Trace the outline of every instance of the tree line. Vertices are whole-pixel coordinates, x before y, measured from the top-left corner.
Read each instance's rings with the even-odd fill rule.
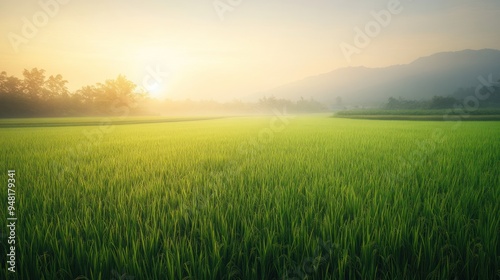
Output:
[[[60,74],[47,76],[44,69],[33,68],[22,72],[23,77],[10,76],[4,71],[0,73],[0,117],[46,117],[81,116],[123,115],[123,113],[141,115],[178,114],[230,114],[242,113],[246,114],[259,113],[271,113],[276,109],[283,110],[284,107],[289,113],[307,113],[328,111],[324,105],[312,99],[303,99],[293,101],[271,97],[265,97],[254,103],[249,102],[235,101],[223,103],[211,100],[197,101],[189,100],[179,101],[169,100],[159,101],[151,98],[148,93],[140,90],[138,86],[122,75],[114,79],[109,79],[101,83],[85,86],[73,92],[69,91],[67,87],[68,82]]]
[[[481,100],[476,99],[477,104],[471,104],[471,106],[477,106],[481,108],[500,108],[500,86],[496,85],[493,85],[489,87],[473,88],[475,87],[465,88],[461,88],[456,91],[450,96],[435,96],[429,100],[411,100],[399,97],[399,98],[390,97],[384,106],[384,109],[406,110],[411,109],[451,109],[467,102],[473,102],[468,100],[476,96],[480,96]]]
[[[212,100],[202,100],[196,101],[188,99],[183,101],[165,100],[164,101],[148,100],[149,104],[146,106],[150,112],[161,112],[162,114],[181,115],[208,114],[224,114],[228,115],[251,114],[274,114],[278,112],[295,113],[293,114],[328,112],[329,110],[325,105],[311,98],[307,99],[301,98],[296,101],[278,98],[272,96],[260,98],[257,102],[246,102],[239,100],[235,100],[227,102],[219,102]]]
[[[123,106],[131,107],[139,101],[145,98],[145,94],[140,92],[135,91],[136,85],[121,75],[114,79],[106,80],[105,82],[90,86],[85,86],[74,92],[70,92],[67,87],[68,81],[63,78],[60,74],[47,77],[43,69],[34,68],[30,70],[24,70],[22,79],[14,76],[10,76],[4,71],[0,73],[0,117],[17,117],[60,116],[97,115],[109,115],[118,114]]]

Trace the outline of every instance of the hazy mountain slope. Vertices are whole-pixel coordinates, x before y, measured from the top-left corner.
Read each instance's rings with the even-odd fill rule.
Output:
[[[467,50],[456,52],[439,53],[426,57],[420,58],[407,65],[398,65],[382,68],[351,67],[338,69],[318,76],[314,76],[267,91],[259,93],[259,96],[270,96],[293,99],[302,97],[307,98],[311,97],[334,105],[336,97],[340,96],[345,104],[369,104],[385,102],[387,98],[391,96],[412,99],[427,99],[435,95],[450,95],[460,87],[478,86],[479,82],[477,78],[481,75],[486,78],[491,73],[496,79],[500,78],[500,50],[483,49],[483,50]]]

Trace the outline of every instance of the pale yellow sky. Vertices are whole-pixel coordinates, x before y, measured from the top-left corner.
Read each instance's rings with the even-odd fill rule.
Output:
[[[23,70],[36,67],[46,69],[48,74],[61,74],[67,79],[72,90],[124,74],[137,84],[146,87],[155,96],[178,99],[213,99],[228,100],[242,98],[267,89],[310,76],[349,66],[383,67],[388,65],[409,63],[417,58],[438,52],[487,48],[500,49],[498,30],[500,23],[500,2],[496,0],[479,1],[459,0],[430,1],[390,0],[363,1],[329,0],[308,1],[302,0],[240,0],[176,0],[119,1],[31,0],[3,0],[0,6],[0,33],[4,35],[0,43],[1,70],[20,77]],[[365,32],[370,23],[373,31],[368,44],[355,44],[356,26]],[[355,47],[357,51],[347,59],[341,48],[342,43]],[[390,17],[376,23],[373,12]]]

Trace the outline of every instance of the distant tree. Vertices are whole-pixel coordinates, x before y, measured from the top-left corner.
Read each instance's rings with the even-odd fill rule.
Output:
[[[445,97],[441,96],[434,96],[431,101],[430,104],[430,108],[433,109],[442,109],[453,108],[454,105],[458,103],[458,102],[459,101],[454,98],[449,96]]]
[[[423,109],[427,109],[429,106],[429,101],[425,101],[409,100],[399,97],[398,98],[390,97],[384,107],[385,109],[396,110],[410,110]]]
[[[263,98],[259,99],[259,105],[263,106],[261,107],[270,108],[275,107],[278,105],[278,101],[277,100],[274,96],[269,97],[265,97],[265,95]]]
[[[276,97],[273,96],[269,97],[264,97],[258,100],[258,111],[263,112],[270,113],[274,110],[279,109],[277,110],[281,110],[285,109],[288,110],[293,107],[293,103],[289,100],[281,99],[277,99]]]
[[[133,108],[136,101],[135,90],[137,86],[123,75],[119,75],[115,80],[111,79],[107,80],[103,83],[99,83],[94,87],[87,87],[83,93],[86,97],[91,99],[93,104],[100,113],[113,114],[113,108],[122,107]]]
[[[8,76],[4,70],[0,75],[0,117],[23,116],[23,110],[26,110],[26,101],[22,91],[22,81],[14,76]]]
[[[24,79],[23,80],[23,93],[33,100],[39,99],[44,91],[45,77],[45,70],[34,68],[30,71],[25,69],[23,72]]]
[[[290,111],[300,113],[306,113],[323,112],[327,111],[327,108],[322,104],[311,98],[307,100],[301,97],[301,99],[297,101],[294,107],[292,107]]]
[[[385,106],[386,109],[400,109],[401,101],[393,97],[390,97],[388,100],[387,104]]]
[[[52,75],[45,81],[44,85],[45,89],[45,94],[44,99],[63,98],[64,98],[68,97],[69,93],[69,91],[66,85],[68,81],[63,79],[61,75],[57,74],[59,75],[53,76]]]
[[[342,98],[339,96],[337,96],[336,99],[336,105],[341,106],[342,104]]]
[[[97,97],[97,90],[95,86],[83,86],[83,87],[75,92],[75,97],[81,105],[89,106],[93,105]]]
[[[9,77],[5,71],[4,71],[0,73],[0,95],[18,96],[19,97],[22,93],[22,81],[18,78],[14,76]]]

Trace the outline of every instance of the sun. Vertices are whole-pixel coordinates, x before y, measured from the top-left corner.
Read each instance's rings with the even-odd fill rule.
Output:
[[[131,58],[130,60],[135,62],[136,68],[135,74],[140,90],[143,92],[147,92],[150,97],[158,99],[165,99],[171,87],[175,84],[174,73],[179,73],[179,69],[184,67],[188,64],[189,60],[186,55],[181,52],[157,46],[143,45],[135,47],[135,52],[132,52]]]
[[[152,83],[145,85],[144,84],[143,91],[147,93],[150,97],[158,99],[162,99],[166,97],[167,90],[165,85],[164,83],[152,82]]]

